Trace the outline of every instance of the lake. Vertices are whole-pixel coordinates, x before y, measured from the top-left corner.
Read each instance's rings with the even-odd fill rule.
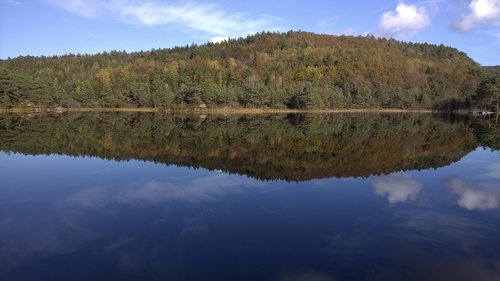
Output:
[[[423,114],[291,114],[230,116],[218,115],[169,115],[150,113],[67,113],[59,114],[0,114],[0,280],[375,280],[500,280],[500,126],[494,118]]]

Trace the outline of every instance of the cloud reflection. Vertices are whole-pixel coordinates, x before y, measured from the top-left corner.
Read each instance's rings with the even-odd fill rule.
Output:
[[[255,188],[260,189],[275,189],[264,182],[260,182],[251,178],[233,176],[223,173],[212,173],[208,175],[187,180],[178,180],[174,182],[156,181],[137,182],[121,186],[96,186],[59,198],[55,198],[50,207],[41,211],[36,211],[30,216],[19,216],[14,219],[8,216],[0,216],[0,242],[5,241],[0,249],[0,271],[13,268],[22,264],[37,255],[41,257],[63,254],[77,250],[83,244],[99,237],[99,233],[89,222],[89,218],[93,216],[99,217],[103,214],[110,215],[116,205],[122,205],[136,207],[172,202],[193,203],[212,202],[232,194],[240,194]],[[132,246],[137,243],[136,238],[128,236],[103,247],[102,255],[115,254],[120,256],[120,264],[122,268],[133,269],[137,263],[137,257],[118,250]],[[179,241],[204,227],[203,217],[186,219],[186,225],[179,233]],[[163,218],[151,223],[163,222]],[[34,228],[36,231],[28,231]]]
[[[491,165],[488,169],[488,173],[486,175],[490,177],[495,179],[499,179],[500,181],[500,163],[498,163]]]
[[[422,185],[408,176],[404,174],[395,174],[393,175],[378,177],[372,180],[374,186],[374,190],[376,194],[383,197],[387,197],[388,201],[392,204],[403,202],[410,200],[415,200],[422,188]]]
[[[147,182],[130,184],[122,188],[116,188],[105,186],[96,187],[79,192],[67,198],[65,203],[69,206],[78,206],[92,208],[101,208],[111,204],[137,205],[179,201],[184,202],[194,203],[215,201],[224,196],[243,192],[245,189],[259,186],[259,181],[248,178],[242,180],[227,174],[218,173],[203,177],[197,178],[181,184],[158,181],[151,181]]]
[[[494,189],[482,186],[475,186],[468,184],[461,180],[456,178],[450,180],[445,183],[445,186],[455,193],[459,195],[458,202],[459,206],[468,210],[483,210],[496,209],[500,207],[500,189]]]

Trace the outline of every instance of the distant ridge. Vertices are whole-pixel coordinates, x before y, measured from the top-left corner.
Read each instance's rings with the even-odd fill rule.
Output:
[[[475,107],[493,107],[498,99],[495,90],[481,85],[487,80],[495,87],[499,86],[498,73],[482,67],[462,52],[448,46],[399,42],[392,39],[376,38],[372,36],[360,37],[324,35],[292,31],[284,33],[263,32],[243,38],[233,39],[223,42],[130,53],[114,51],[95,55],[70,55],[50,57],[22,57],[0,61],[0,107],[6,108],[19,107],[154,107],[158,108],[223,107],[317,109],[348,108],[393,108],[454,110]]]

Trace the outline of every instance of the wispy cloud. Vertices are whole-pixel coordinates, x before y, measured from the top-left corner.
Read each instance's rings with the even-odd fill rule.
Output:
[[[412,5],[408,5],[404,3],[399,3],[394,11],[389,11],[384,13],[381,18],[378,26],[377,35],[385,37],[407,37],[411,36],[425,28],[431,24],[431,21],[429,13],[425,7],[419,7]]]
[[[62,0],[48,0],[48,2],[58,7],[67,11],[87,18],[96,19],[100,17],[104,14],[106,6],[109,4],[107,1],[81,0],[70,0],[66,1]]]
[[[467,13],[456,20],[452,25],[452,29],[458,32],[467,32],[472,30],[482,25],[495,24],[500,24],[500,0],[472,0],[469,5]]]
[[[174,25],[208,33],[222,37],[229,36],[240,36],[257,32],[263,30],[278,29],[276,25],[279,19],[266,15],[261,15],[256,18],[252,18],[245,14],[241,13],[230,13],[217,6],[218,5],[192,2],[187,2],[175,4],[161,1],[155,1],[107,0],[102,1],[92,0],[49,0],[51,4],[72,13],[91,19],[96,19],[108,17],[112,17],[124,23],[141,25],[145,26]]]
[[[400,202],[404,202],[408,200],[415,200],[417,196],[420,192],[423,186],[418,182],[412,179],[408,176],[403,174],[395,174],[393,175],[380,177],[376,178],[372,181],[374,186],[374,190],[376,194],[380,196],[387,197],[388,201],[392,204]]]
[[[476,186],[470,185],[466,183],[459,179],[452,179],[445,183],[445,186],[455,193],[459,195],[458,202],[459,206],[468,210],[484,210],[500,208],[500,190],[488,188],[483,186]]]

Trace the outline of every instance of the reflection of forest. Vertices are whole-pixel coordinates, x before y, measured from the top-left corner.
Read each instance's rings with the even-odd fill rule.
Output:
[[[455,121],[451,122],[429,115],[405,114],[342,114],[320,115],[269,115],[226,117],[174,116],[149,113],[79,113],[59,115],[0,115],[0,150],[30,154],[64,154],[76,156],[94,156],[116,160],[137,159],[184,166],[200,167],[242,174],[262,179],[280,179],[299,181],[317,178],[367,176],[411,169],[422,169],[444,166],[456,161],[478,146],[475,126],[469,126],[469,122]]]
[[[478,118],[472,122],[471,126],[474,128],[478,141],[481,146],[489,148],[495,150],[500,150],[500,113],[498,114],[489,116],[485,116]]]

